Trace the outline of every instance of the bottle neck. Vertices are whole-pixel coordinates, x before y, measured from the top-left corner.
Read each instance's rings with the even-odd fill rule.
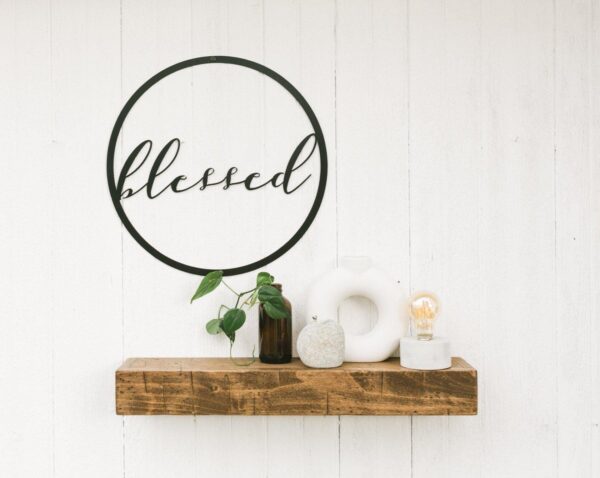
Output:
[[[282,291],[282,285],[279,283],[274,283],[270,285],[272,285],[272,287],[273,287],[280,291],[281,293]]]

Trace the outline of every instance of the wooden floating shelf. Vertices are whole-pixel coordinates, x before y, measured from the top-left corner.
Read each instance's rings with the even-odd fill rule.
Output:
[[[454,357],[450,369],[435,371],[420,371],[401,368],[398,357],[377,363],[346,363],[335,369],[308,369],[296,358],[290,364],[275,365],[263,364],[258,361],[249,366],[237,366],[227,358],[129,358],[116,372],[116,407],[118,415],[477,415],[477,371],[461,358]]]

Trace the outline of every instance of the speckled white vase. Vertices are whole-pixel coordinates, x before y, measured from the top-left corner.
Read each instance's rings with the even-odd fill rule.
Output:
[[[331,320],[320,321],[313,318],[302,330],[299,335],[297,342],[297,349],[300,359],[306,366],[314,368],[331,368],[338,367],[344,362],[345,340],[343,328],[338,323]]]

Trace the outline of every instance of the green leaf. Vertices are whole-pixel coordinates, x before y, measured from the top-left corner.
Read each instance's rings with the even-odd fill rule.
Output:
[[[270,318],[275,319],[283,319],[289,317],[289,313],[283,304],[268,302],[263,303],[263,307],[266,313]]]
[[[221,326],[222,329],[228,337],[232,340],[231,336],[235,337],[235,331],[242,327],[245,322],[246,318],[245,312],[241,309],[234,308],[227,311],[224,316]]]
[[[276,288],[270,285],[260,286],[258,293],[258,297],[268,316],[274,319],[289,318],[289,313],[286,308],[284,302],[281,292]]]
[[[274,277],[267,272],[260,272],[259,274],[258,272],[256,283],[257,287],[259,287],[265,285],[270,285],[274,282]]]
[[[206,330],[209,334],[216,335],[220,333],[221,331],[221,325],[222,319],[213,319],[206,323]]]
[[[223,271],[212,271],[204,277],[199,285],[197,290],[193,296],[190,302],[191,303],[195,300],[211,292],[217,288],[221,282],[223,277]]]
[[[282,304],[283,303],[281,291],[270,285],[264,285],[259,288],[258,293],[258,297],[261,302],[272,302],[276,300],[280,300]]]
[[[225,334],[229,339],[231,343],[235,342],[235,332],[231,332],[231,333],[224,332]]]

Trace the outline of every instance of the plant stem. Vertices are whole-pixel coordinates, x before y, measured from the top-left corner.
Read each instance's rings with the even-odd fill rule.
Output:
[[[219,307],[218,316],[218,318],[221,318],[221,313],[223,308],[228,309],[229,311],[229,307],[228,307],[223,304]]]
[[[243,293],[238,294],[238,297],[236,303],[235,308],[237,308],[239,304],[239,302],[244,295],[253,293],[256,289],[256,288],[250,290],[242,292]],[[243,304],[247,303],[247,299],[246,299]],[[242,306],[243,308],[243,305]]]
[[[255,346],[253,346],[252,357],[249,361],[245,362],[236,362],[232,355],[232,349],[234,342],[230,340],[230,349],[229,351],[230,359],[235,365],[242,366],[248,366],[255,362],[256,359],[254,354],[255,352]]]
[[[239,294],[233,289],[223,280],[222,279],[222,283],[232,292],[236,295],[238,296],[241,294]]]

